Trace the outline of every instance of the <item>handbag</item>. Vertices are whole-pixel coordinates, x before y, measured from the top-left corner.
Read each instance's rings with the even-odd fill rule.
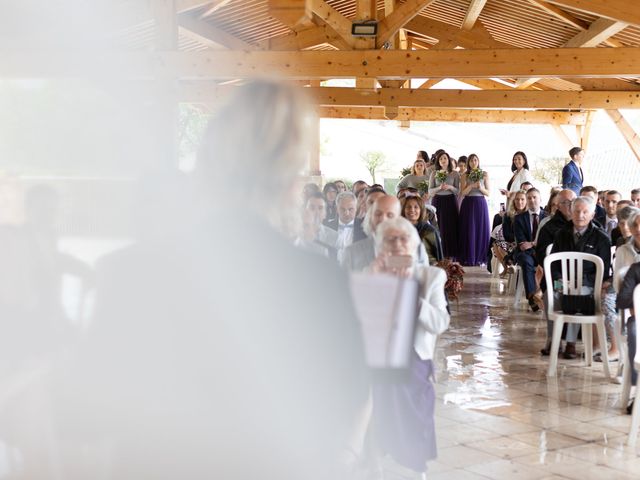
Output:
[[[574,315],[578,314],[590,316],[595,314],[595,300],[593,294],[583,295],[570,295],[562,294],[561,297],[560,307],[562,312],[569,315]]]

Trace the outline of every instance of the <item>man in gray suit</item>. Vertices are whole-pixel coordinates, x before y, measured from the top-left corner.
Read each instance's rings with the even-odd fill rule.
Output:
[[[375,258],[375,232],[377,227],[382,221],[400,216],[401,210],[401,206],[399,201],[395,196],[385,195],[378,198],[368,210],[363,221],[363,229],[367,236],[366,238],[356,242],[345,249],[341,264],[346,269],[352,271],[361,271],[368,267]],[[428,257],[423,244],[420,242],[418,254],[418,263],[423,263],[428,265]]]

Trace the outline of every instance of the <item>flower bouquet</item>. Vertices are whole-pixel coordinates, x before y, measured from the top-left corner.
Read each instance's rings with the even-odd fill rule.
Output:
[[[445,258],[435,264],[446,271],[447,276],[447,280],[445,284],[445,291],[449,300],[458,299],[458,296],[463,287],[463,279],[465,272],[461,265],[457,262],[453,262],[450,258]]]
[[[429,182],[427,181],[423,181],[419,183],[418,182],[417,188],[421,196],[428,192],[429,188]]]
[[[401,170],[401,174],[400,177],[401,179],[407,175],[411,174],[411,167],[406,167]]]
[[[484,171],[479,168],[475,168],[470,171],[467,176],[468,180],[473,183],[480,181],[484,178]]]
[[[443,170],[438,170],[437,172],[436,170],[435,178],[437,182],[441,184],[445,182],[448,176],[448,172],[447,172]]]

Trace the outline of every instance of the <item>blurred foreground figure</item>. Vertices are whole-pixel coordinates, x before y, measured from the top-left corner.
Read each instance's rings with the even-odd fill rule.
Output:
[[[358,411],[367,400],[368,392],[360,334],[343,273],[328,260],[296,249],[273,227],[300,213],[291,210],[294,180],[308,155],[306,137],[309,109],[299,91],[269,82],[259,82],[240,88],[226,107],[222,108],[207,129],[195,174],[192,193],[197,195],[200,211],[187,210],[177,197],[167,226],[149,232],[136,244],[104,259],[98,267],[95,315],[86,340],[78,354],[55,370],[44,389],[52,404],[36,412],[24,411],[42,416],[42,428],[33,445],[10,444],[21,452],[22,468],[16,478],[115,479],[323,479],[338,479],[347,477],[340,458],[352,450],[349,442]],[[250,180],[251,188],[236,189],[238,179]],[[175,221],[175,209],[184,208],[181,220]],[[326,315],[325,305],[330,304],[333,315]],[[162,219],[162,211],[149,214]]]

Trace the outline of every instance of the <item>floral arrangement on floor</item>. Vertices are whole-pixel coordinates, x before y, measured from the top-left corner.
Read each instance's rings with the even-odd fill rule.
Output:
[[[472,169],[468,174],[467,177],[470,182],[476,182],[481,181],[484,177],[484,171],[479,168],[474,168],[476,169]]]
[[[453,262],[450,258],[445,258],[436,263],[437,266],[445,270],[447,276],[447,280],[445,284],[445,289],[447,296],[450,300],[458,299],[458,295],[462,291],[463,285],[463,279],[465,272],[461,265],[457,262]]]
[[[413,169],[409,166],[402,169],[401,172],[400,178],[402,179],[404,176],[412,174],[411,173],[411,169]]]
[[[441,184],[445,182],[449,173],[444,170],[437,170],[435,176],[436,181],[440,183]]]

